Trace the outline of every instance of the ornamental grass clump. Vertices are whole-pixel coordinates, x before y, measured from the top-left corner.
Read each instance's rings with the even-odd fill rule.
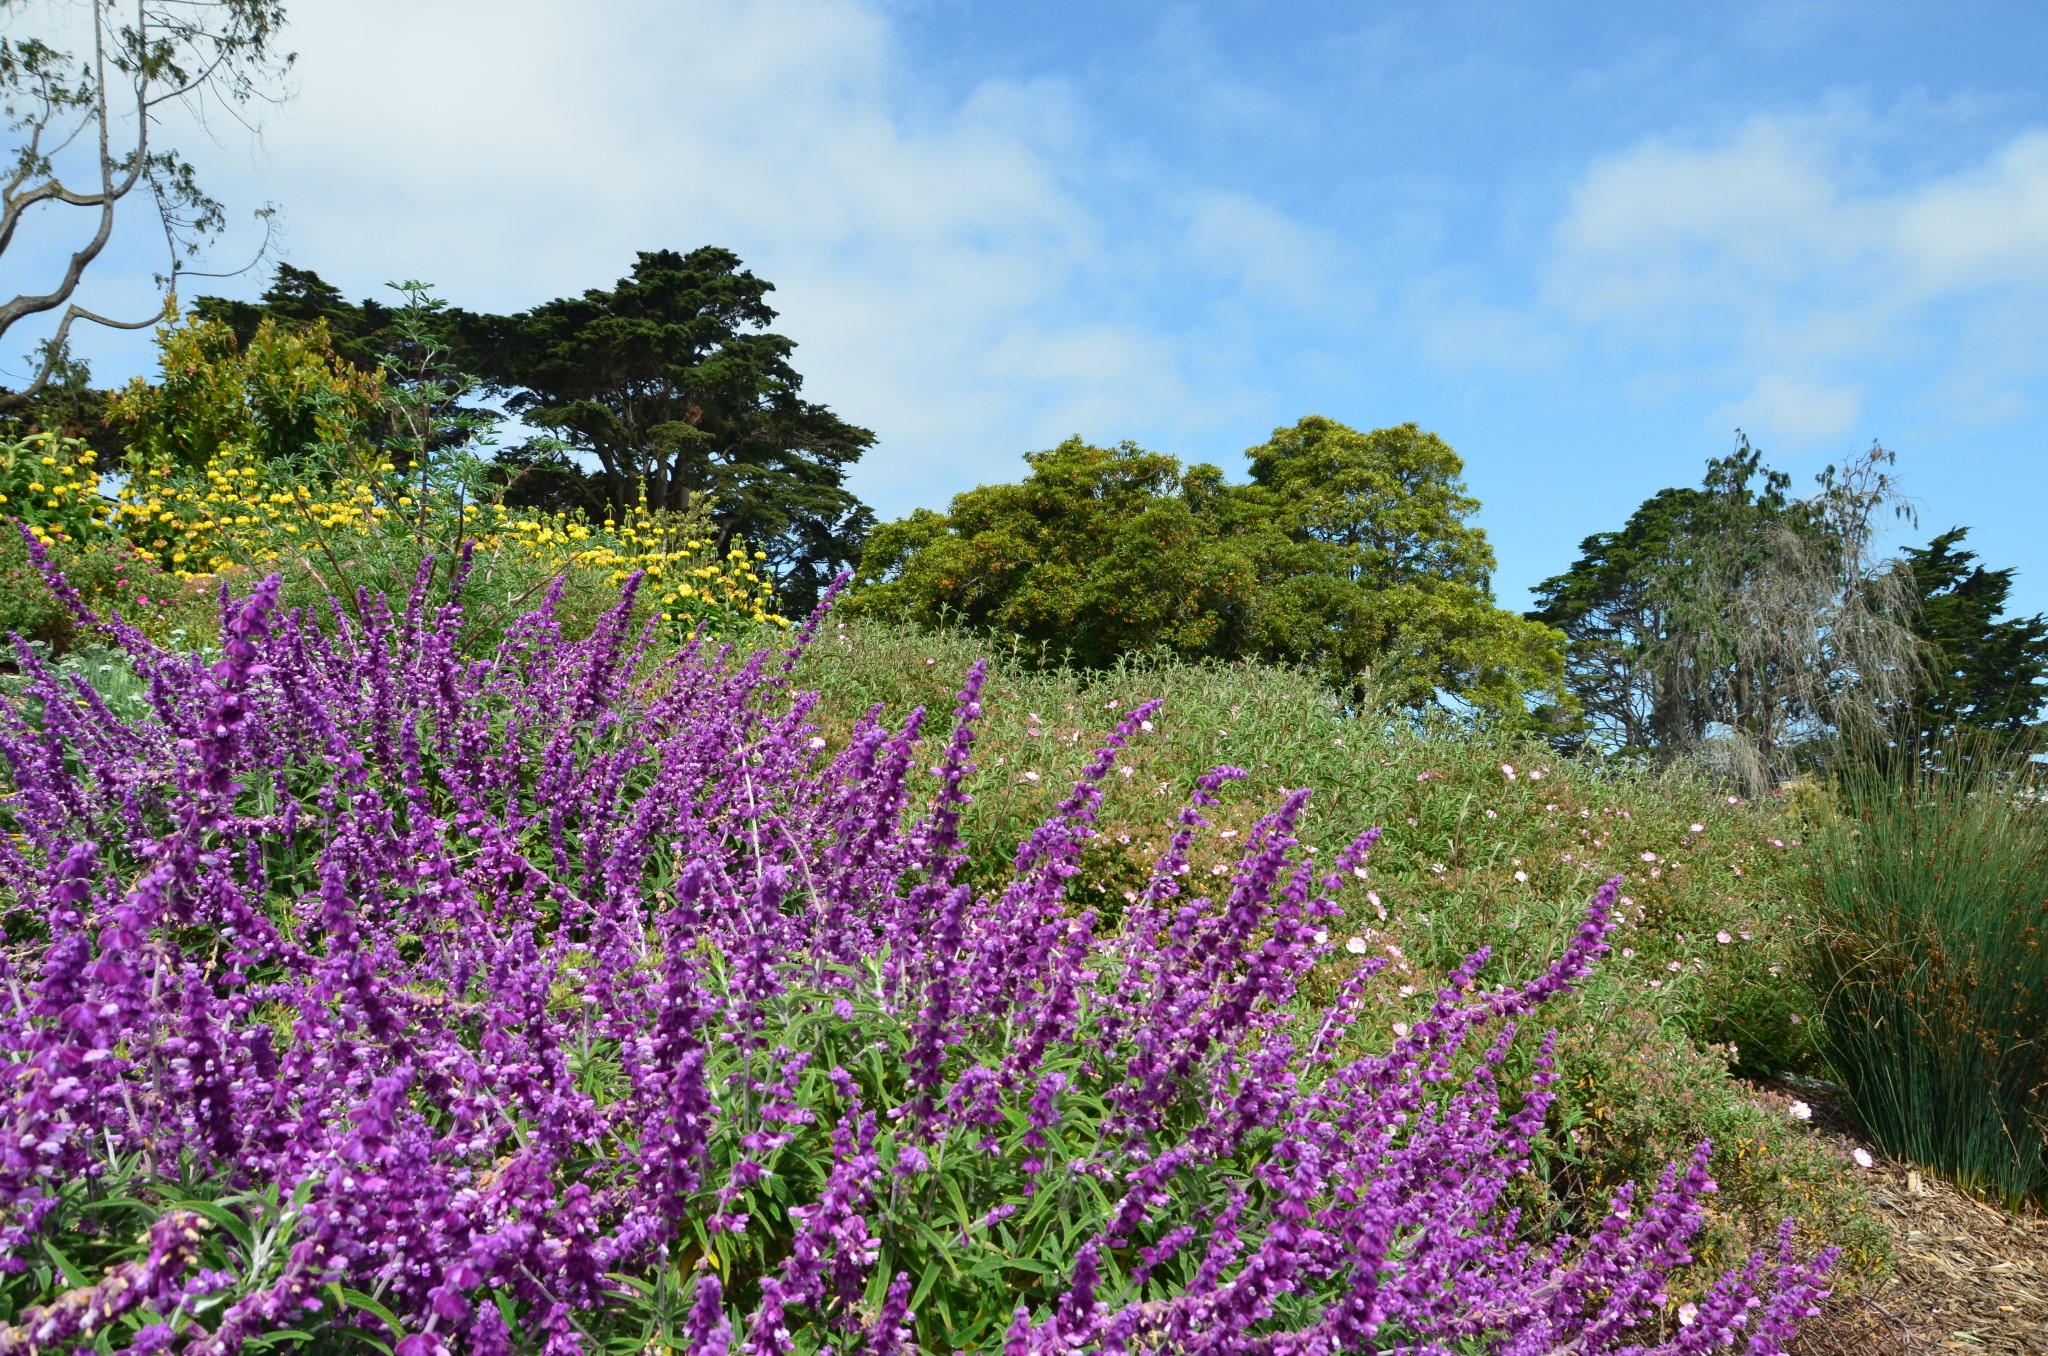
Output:
[[[1938,766],[1852,768],[1837,780],[1835,814],[1823,824],[1812,890],[1814,915],[1807,977],[1820,1010],[1824,1054],[1864,1127],[1884,1151],[1935,1169],[1967,1189],[2016,1207],[2048,1201],[2048,876],[2048,819],[2036,767],[1988,748],[1950,747]]]
[[[1644,1199],[1621,1186],[1580,1236],[1536,1237],[1507,1203],[1551,1102],[1548,1048],[1519,1096],[1500,1086],[1516,1022],[1584,976],[1604,952],[1618,881],[1606,884],[1548,970],[1519,987],[1485,986],[1483,950],[1452,971],[1427,1014],[1388,1048],[1362,1048],[1357,1017],[1378,960],[1367,960],[1321,1011],[1298,1001],[1374,841],[1366,832],[1318,869],[1295,835],[1309,793],[1297,790],[1256,823],[1223,877],[1187,869],[1235,767],[1207,773],[1114,933],[1064,899],[1109,779],[1159,707],[1132,709],[991,889],[963,884],[961,824],[985,673],[970,672],[935,751],[921,710],[893,729],[871,716],[830,752],[789,676],[812,627],[785,653],[688,647],[662,660],[633,614],[637,576],[593,635],[565,641],[548,600],[482,655],[464,653],[463,568],[441,602],[429,601],[430,567],[398,609],[369,596],[321,621],[277,608],[275,578],[222,607],[222,656],[211,666],[105,622],[148,689],[146,713],[124,716],[23,654],[28,695],[0,712],[8,1086],[0,1161],[0,1345],[226,1352],[285,1344],[401,1353],[1078,1351],[1779,1352],[1820,1297],[1829,1256],[1797,1258],[1789,1239],[1692,1295],[1667,1288],[1705,1214],[1705,1149]]]

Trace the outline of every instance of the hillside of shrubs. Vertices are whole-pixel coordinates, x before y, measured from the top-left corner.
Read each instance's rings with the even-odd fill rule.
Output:
[[[462,431],[464,384],[427,359],[408,377],[348,369],[318,327],[243,341],[199,318],[166,332],[167,372],[110,405],[122,458],[58,431],[13,431],[1,445],[0,619],[13,634],[0,711],[0,880],[10,1132],[0,1148],[0,1348],[10,1351],[625,1352],[1784,1352],[1810,1320],[1883,1282],[1893,1259],[1854,1158],[1811,1130],[1809,1099],[1837,1099],[1871,1143],[2015,1210],[2048,1199],[2047,820],[2026,762],[1989,742],[1843,747],[1796,770],[1603,745],[1558,679],[1569,657],[1524,665],[1548,703],[1502,711],[1506,664],[1467,666],[1484,701],[1391,700],[1299,656],[1135,643],[1083,658],[981,618],[863,603],[958,564],[917,565],[915,531],[879,533],[889,559],[842,571],[809,615],[788,615],[787,544],[737,532],[715,492],[592,510],[535,502]],[[289,370],[322,395],[285,451],[259,372]],[[1295,432],[1333,457],[1443,446],[1304,423]],[[1550,623],[1485,621],[1526,656]],[[1266,519],[1280,559],[1289,509]]]

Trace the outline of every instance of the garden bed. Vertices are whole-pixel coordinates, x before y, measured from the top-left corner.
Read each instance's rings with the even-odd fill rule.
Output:
[[[1998,1356],[2044,1356],[2048,1351],[2048,1216],[2020,1216],[1979,1200],[1913,1167],[1874,1154],[1871,1169],[1853,1167],[1851,1153],[1864,1145],[1827,1097],[1801,1091],[1815,1102],[1817,1131],[1842,1157],[1845,1172],[1861,1172],[1878,1219],[1891,1235],[1895,1271],[1886,1281],[1827,1310],[1823,1318],[1808,1327],[1794,1351],[1802,1356],[1915,1356],[1935,1352],[1975,1352]],[[1784,1100],[1782,1094],[1766,1091],[1765,1100]]]

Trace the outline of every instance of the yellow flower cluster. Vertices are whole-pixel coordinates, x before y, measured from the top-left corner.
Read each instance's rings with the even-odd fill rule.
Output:
[[[438,539],[450,537],[459,513],[460,531],[480,552],[505,551],[545,568],[598,573],[618,584],[638,569],[659,592],[663,620],[691,624],[712,614],[783,626],[790,624],[774,613],[773,586],[757,572],[766,554],[736,548],[720,559],[714,542],[691,534],[678,516],[640,508],[623,521],[594,526],[564,516],[464,500],[423,490],[388,461],[323,487],[274,479],[269,467],[243,452],[229,451],[214,458],[202,475],[181,475],[160,467],[137,473],[121,489],[116,515],[120,527],[135,543],[156,554],[165,569],[184,577],[213,573],[237,564],[260,566],[343,539],[401,534],[423,527]]]
[[[197,473],[159,465],[134,468],[113,499],[104,497],[90,468],[94,454],[81,443],[37,435],[0,448],[0,514],[20,516],[43,541],[85,542],[115,533],[124,536],[180,579],[212,574],[234,566],[266,566],[298,553],[335,549],[425,529],[437,540],[468,537],[479,552],[508,552],[545,569],[586,572],[620,584],[636,569],[646,575],[645,596],[658,600],[662,619],[685,627],[713,618],[789,626],[774,610],[773,585],[758,573],[766,554],[735,547],[721,557],[704,521],[641,507],[621,521],[595,526],[567,517],[427,492],[386,461],[323,485],[289,479],[242,448],[225,449]]]
[[[102,534],[114,521],[115,507],[100,494],[98,479],[92,468],[95,453],[82,441],[40,432],[19,440],[0,440],[0,515],[19,519],[43,544],[86,542]]]
[[[644,571],[647,586],[659,600],[662,620],[692,623],[708,612],[731,614],[756,622],[788,627],[790,622],[774,612],[773,586],[758,573],[766,553],[735,546],[720,559],[715,542],[702,535],[704,524],[647,508],[643,503],[622,522],[609,520],[597,530],[557,515],[514,515],[497,505],[491,506],[491,543],[522,552],[552,567],[570,566],[606,572],[613,583],[623,582],[633,570]]]

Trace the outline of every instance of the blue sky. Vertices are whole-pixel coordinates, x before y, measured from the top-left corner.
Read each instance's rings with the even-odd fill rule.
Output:
[[[231,209],[280,204],[286,255],[360,296],[417,276],[463,306],[509,309],[618,278],[636,249],[726,244],[772,281],[810,393],[881,436],[855,485],[886,516],[1021,472],[1020,454],[1068,435],[1137,442],[1239,472],[1244,449],[1308,412],[1368,427],[1413,420],[1442,433],[1465,457],[1509,607],[1658,487],[1692,482],[1739,428],[1799,480],[1880,440],[1894,450],[1926,535],[1962,523],[1989,564],[2019,567],[2018,604],[2048,611],[2048,89],[2037,74],[2048,14],[2039,4],[1200,4],[837,0],[563,5],[525,0],[297,0],[295,98],[265,116],[260,143],[224,122],[186,142]],[[89,299],[131,312],[155,262],[146,231],[124,230]],[[83,343],[102,380],[146,369],[147,342],[101,335]]]

